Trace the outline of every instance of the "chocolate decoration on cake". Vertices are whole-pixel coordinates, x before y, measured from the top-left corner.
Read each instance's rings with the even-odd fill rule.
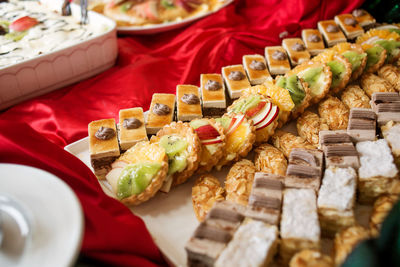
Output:
[[[160,103],[156,103],[153,108],[152,112],[157,115],[166,115],[170,113],[171,111],[170,107],[169,107],[166,105]]]
[[[328,25],[326,29],[327,31],[327,32],[331,33],[335,33],[339,32],[339,28],[335,25],[329,24],[331,25]]]
[[[296,51],[300,52],[298,51],[303,51],[305,50],[305,46],[303,44],[299,43],[296,42],[291,48],[292,48],[292,50]]]
[[[271,55],[274,60],[286,60],[287,58],[286,52],[285,54],[284,52],[277,50],[276,50],[271,54],[273,55]]]
[[[181,98],[182,102],[183,102],[187,104],[192,105],[200,103],[200,99],[194,94],[184,94]]]
[[[357,25],[357,21],[353,18],[345,18],[344,23],[347,25],[351,26],[355,26]]]
[[[230,73],[228,77],[230,80],[239,81],[244,79],[245,77],[245,75],[240,71],[234,71],[230,72]]]
[[[266,69],[266,65],[263,62],[255,60],[252,60],[250,64],[249,65],[250,68],[254,70],[264,70]]]
[[[142,122],[136,118],[131,118],[127,119],[124,119],[123,123],[123,127],[127,129],[135,129],[139,128],[142,124]]]
[[[316,34],[310,34],[307,39],[310,43],[311,42],[316,43],[321,41],[321,38]]]
[[[356,17],[360,17],[364,15],[365,15],[365,11],[361,9],[355,9],[352,13],[353,16]]]
[[[115,133],[114,129],[106,127],[101,126],[95,134],[95,137],[98,139],[102,140],[106,140],[110,139],[115,136]]]
[[[218,81],[212,80],[208,80],[206,84],[205,85],[205,89],[211,91],[216,91],[223,87],[222,86]]]

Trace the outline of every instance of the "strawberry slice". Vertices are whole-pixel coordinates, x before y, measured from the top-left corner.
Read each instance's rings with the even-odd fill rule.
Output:
[[[262,101],[258,103],[258,105],[246,111],[246,116],[249,118],[253,117],[256,114],[261,110],[263,109],[263,108],[266,104],[266,102],[264,101]]]
[[[28,16],[24,16],[14,21],[10,24],[9,28],[15,31],[16,31],[20,32],[25,31],[38,24],[39,22],[34,18]]]
[[[195,130],[200,140],[205,140],[214,139],[220,135],[219,133],[213,126],[209,125],[205,125],[195,129]]]

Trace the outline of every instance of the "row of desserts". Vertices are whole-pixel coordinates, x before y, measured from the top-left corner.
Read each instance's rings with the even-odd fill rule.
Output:
[[[342,132],[321,132],[321,143],[325,156],[325,160],[327,167],[318,196],[313,202],[303,196],[306,193],[286,188],[284,198],[290,192],[294,194],[292,205],[296,208],[286,208],[290,211],[285,215],[285,204],[284,204],[281,224],[281,235],[282,239],[281,256],[288,261],[294,253],[302,248],[297,245],[305,240],[303,248],[315,248],[319,246],[317,233],[309,240],[301,236],[311,234],[308,228],[298,229],[303,214],[304,225],[314,225],[317,229],[317,222],[310,222],[310,216],[304,216],[305,212],[294,216],[295,211],[304,209],[304,205],[310,208],[310,203],[317,203],[319,220],[322,230],[330,236],[341,229],[355,224],[354,211],[354,203],[356,191],[357,175],[355,171],[359,166],[358,154],[360,154],[359,185],[359,200],[363,202],[372,200],[383,193],[390,193],[397,174],[397,170],[393,163],[389,148],[385,140],[359,142],[356,149],[349,134]],[[290,154],[285,178],[278,175],[271,175],[263,173],[253,173],[254,180],[250,195],[230,191],[229,186],[232,182],[232,175],[230,171],[226,180],[226,199],[241,204],[248,202],[248,211],[243,213],[247,216],[270,224],[277,225],[279,220],[282,186],[275,185],[283,180],[286,187],[318,190],[321,184],[322,152],[317,150],[301,149],[293,149]],[[358,125],[369,125],[374,122],[374,113],[369,110],[355,109],[350,113],[354,114],[351,119],[358,120]],[[367,127],[361,127],[356,135],[355,129],[350,129],[354,141],[371,139],[375,140],[375,128]],[[195,188],[207,184],[204,180],[213,180],[209,177],[201,177],[193,189],[193,193],[200,192]],[[196,214],[204,216],[204,212],[199,212],[199,207],[196,202],[199,197],[193,199]],[[247,184],[252,182],[251,176],[247,170],[247,176],[239,175],[239,179],[244,180],[248,179]],[[296,220],[296,225],[285,225],[285,222]],[[282,166],[272,166],[278,172],[282,171]],[[297,240],[293,240],[293,233],[298,233]],[[243,187],[236,183],[235,191]],[[243,165],[243,163],[236,163],[231,169],[235,169],[237,165]],[[285,240],[285,232],[282,228],[286,228],[288,236]],[[380,153],[379,159],[373,154]],[[337,258],[341,261],[345,259],[341,256]],[[305,199],[305,203],[298,203]],[[303,195],[300,198],[297,193]],[[386,106],[391,104],[385,102]],[[189,252],[189,262],[191,261]]]

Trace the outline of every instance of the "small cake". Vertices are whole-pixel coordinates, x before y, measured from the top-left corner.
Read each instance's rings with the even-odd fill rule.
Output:
[[[284,48],[280,46],[276,46],[272,47],[266,47],[265,50],[265,57],[267,61],[270,73],[273,75],[282,75],[286,73],[290,70],[290,65],[289,60]]]
[[[366,73],[361,76],[360,84],[362,88],[371,99],[372,95],[373,94],[379,92],[396,92],[392,85],[386,80],[374,74],[370,73]]]
[[[389,192],[392,183],[394,179],[398,179],[398,171],[396,166],[388,144],[385,139],[380,139],[376,141],[366,141],[357,143],[356,148],[360,157],[359,180],[358,191],[359,189],[359,201],[362,203],[372,203],[375,199],[381,195]]]
[[[329,237],[333,237],[335,233],[349,226],[353,226],[356,222],[354,211],[356,195],[357,179],[357,173],[353,168],[349,167],[345,168],[329,167],[325,171],[321,187],[319,191],[317,203],[318,207],[318,211],[321,228],[323,234]]]
[[[307,250],[302,250],[302,251],[295,254],[290,261],[289,266],[290,267],[331,267],[333,266],[333,262],[331,257],[327,255],[325,255],[319,251],[318,250],[314,250],[306,249]]]
[[[284,154],[286,158],[289,158],[292,149],[297,148],[314,149],[315,147],[300,136],[295,136],[294,134],[281,130],[277,130],[271,138],[271,142],[273,146],[280,150]]]
[[[323,130],[329,130],[329,127],[317,114],[307,110],[297,119],[296,128],[297,126],[297,131],[300,137],[304,138],[306,140],[311,144],[317,147],[319,143],[319,132]]]
[[[390,147],[395,160],[396,165],[399,167],[400,165],[400,124],[393,121],[390,121],[386,124],[381,126],[381,131],[383,136],[388,143]]]
[[[357,108],[352,108],[350,111],[349,123],[347,128],[347,132],[352,138],[353,142],[368,141],[372,141],[376,139],[376,116],[375,112],[371,109]]]
[[[120,155],[120,151],[117,136],[115,120],[113,119],[105,119],[101,120],[93,121],[88,125],[89,149],[91,164],[94,170],[95,175],[100,179],[104,179],[105,174],[111,169],[111,163]]]
[[[225,85],[222,76],[219,74],[201,74],[200,82],[201,88],[202,102],[203,112],[204,116],[209,117],[217,117],[222,116],[225,112],[226,108]]]
[[[363,28],[359,25],[358,21],[350,14],[343,14],[339,15],[336,15],[334,18],[335,21],[340,27],[344,33],[346,35],[347,39],[352,40],[359,36],[363,34],[364,32]]]
[[[256,220],[260,220],[266,223],[274,225],[278,225],[280,218],[282,199],[283,181],[284,177],[278,175],[263,173],[265,172],[257,172],[254,176],[254,180],[251,191],[247,208],[245,214],[246,216]]]
[[[383,222],[393,207],[397,202],[399,200],[399,196],[397,195],[383,195],[376,200],[374,204],[372,213],[370,219],[369,224],[371,231],[371,235],[375,237],[379,235],[381,228]]]
[[[267,173],[274,174],[282,176],[285,176],[287,167],[287,160],[284,155],[280,150],[269,144],[262,144],[255,149],[255,156],[254,160],[257,171]]]
[[[240,267],[268,266],[271,262],[277,250],[278,244],[278,230],[276,226],[271,226],[259,221],[250,220],[239,227],[233,238],[221,254],[215,263],[215,267],[235,266]]]
[[[352,14],[359,24],[362,27],[366,29],[370,28],[374,26],[376,22],[375,18],[371,16],[368,12],[362,9],[356,9],[354,10],[353,10]]]
[[[227,66],[222,68],[222,75],[224,79],[230,98],[233,99],[239,98],[241,95],[242,90],[251,86],[251,85],[245,73],[245,71],[243,65],[230,65],[232,66]]]
[[[400,91],[400,69],[399,69],[392,65],[388,64],[386,65],[385,65],[378,70],[378,76],[385,79],[386,80],[393,86],[396,91]]]
[[[124,109],[120,110],[119,114],[118,135],[119,143],[121,150],[124,151],[128,149],[137,143],[141,141],[147,141],[148,139],[146,131],[143,112],[142,108],[138,107],[139,108]]]
[[[295,148],[291,150],[289,158],[289,163],[286,174],[285,181],[285,187],[302,188],[308,188],[317,191],[320,187],[323,169],[323,152],[319,150],[315,149],[309,149]]]
[[[286,51],[289,57],[292,67],[296,66],[300,64],[309,60],[311,56],[309,52],[307,50],[305,46],[303,41],[299,38],[287,38],[282,41],[282,45],[283,47]]]
[[[316,202],[316,194],[314,190],[310,189],[285,189],[284,194],[280,227],[281,242],[280,249],[280,255],[284,264],[288,264],[293,255],[304,249],[320,249],[320,235],[321,235]]]
[[[350,85],[345,88],[345,89],[341,95],[341,101],[346,105],[348,109],[357,108],[364,108],[368,109],[371,108],[370,102],[370,98],[367,95],[364,90],[363,90],[357,85]]]
[[[190,121],[197,118],[202,118],[202,112],[201,103],[199,95],[199,90],[197,86],[189,85],[177,85],[176,89],[177,103],[177,120],[182,121]]]
[[[148,134],[155,134],[164,126],[172,122],[174,118],[175,102],[175,94],[161,94],[157,93],[152,95],[152,99],[147,117],[146,128]]]
[[[242,160],[233,164],[228,173],[225,180],[226,200],[245,206],[247,205],[253,182],[256,171],[254,164],[250,161],[246,159],[242,159]]]
[[[334,20],[327,20],[323,21],[319,21],[318,24],[318,30],[321,32],[328,47],[331,47],[341,42],[346,42],[347,40],[345,36],[338,26],[335,22]]]
[[[349,110],[337,97],[329,96],[319,103],[318,108],[318,112],[322,120],[324,120],[329,127],[330,130],[343,130],[347,129],[349,116]]]
[[[264,83],[267,79],[272,79],[270,74],[267,68],[265,58],[260,55],[256,54],[254,55],[247,55],[243,56],[243,65],[251,85],[256,85]]]
[[[302,32],[302,38],[304,42],[307,49],[311,55],[311,56],[315,56],[321,52],[325,49],[325,46],[320,32],[316,29],[303,29]]]
[[[210,174],[206,174],[201,176],[196,180],[194,185],[192,188],[192,201],[193,207],[196,217],[201,223],[205,218],[208,212],[212,207],[216,201],[222,201],[226,198],[224,196],[225,190],[221,186],[219,180]]]
[[[400,95],[396,92],[380,92],[372,94],[371,106],[377,115],[377,121],[379,126],[383,125],[391,121],[396,122],[400,122]]]

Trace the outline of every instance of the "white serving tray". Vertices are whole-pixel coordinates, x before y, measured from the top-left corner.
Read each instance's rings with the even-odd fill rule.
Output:
[[[199,223],[196,218],[193,210],[191,198],[191,189],[199,175],[195,175],[185,183],[174,188],[167,194],[159,192],[150,200],[135,207],[130,208],[133,213],[143,219],[156,244],[172,266],[186,266],[186,254],[184,247]],[[87,165],[92,170],[90,163],[88,136],[82,139],[65,146],[65,150],[74,155]],[[368,223],[372,208],[371,206],[361,205],[356,203],[356,216],[358,223],[365,227],[369,227]],[[211,174],[218,178],[222,186],[231,166],[226,166],[220,171],[212,171]],[[333,241],[322,237],[322,251],[331,256]],[[106,181],[99,181],[105,193],[111,197],[115,197],[111,191]],[[284,127],[284,130],[294,133],[296,133],[294,122]],[[251,160],[254,158],[252,151],[247,158]],[[276,263],[271,266],[279,266]]]
[[[99,23],[107,25],[108,30],[100,35],[96,35],[81,43],[52,52],[43,54],[36,57],[4,68],[0,68],[0,110],[11,106],[20,102],[88,78],[105,70],[113,66],[117,57],[118,51],[116,32],[116,23],[110,19],[94,12],[88,12],[89,23]],[[41,0],[44,4],[61,9],[62,0]],[[72,15],[80,18],[80,7],[74,4],[71,4]]]

